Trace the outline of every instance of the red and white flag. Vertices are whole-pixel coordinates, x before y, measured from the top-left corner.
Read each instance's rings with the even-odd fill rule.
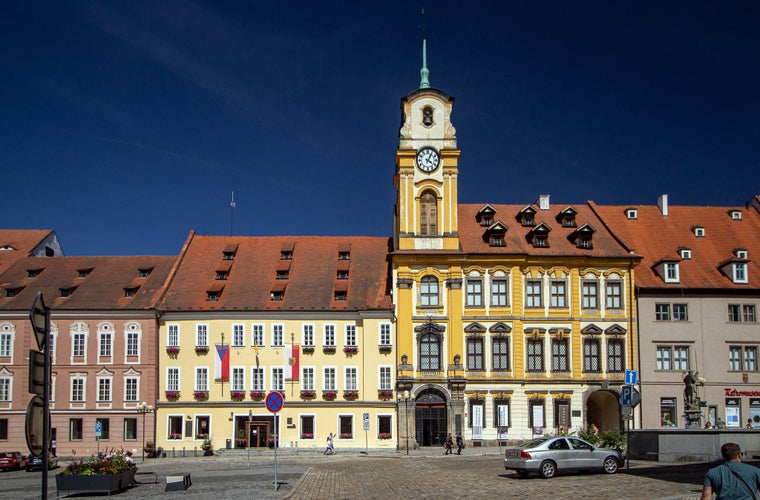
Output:
[[[296,344],[294,344],[285,347],[285,358],[286,366],[285,371],[286,373],[285,380],[299,380],[300,364],[300,345]]]

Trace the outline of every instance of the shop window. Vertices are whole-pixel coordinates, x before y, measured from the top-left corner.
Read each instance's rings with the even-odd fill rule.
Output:
[[[676,398],[661,398],[660,407],[660,419],[662,427],[675,427],[677,423],[677,417]]]
[[[127,441],[132,440],[137,440],[137,418],[124,418],[124,430],[123,439]]]
[[[384,439],[392,439],[392,416],[388,415],[378,415],[378,437]]]
[[[339,425],[340,429],[339,436],[340,439],[353,439],[353,415],[339,415]]]
[[[315,439],[314,428],[314,415],[300,415],[300,439]]]
[[[81,441],[83,438],[83,419],[79,418],[70,418],[69,421],[69,441]]]

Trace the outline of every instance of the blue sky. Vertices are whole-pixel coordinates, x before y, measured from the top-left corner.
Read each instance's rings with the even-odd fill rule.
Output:
[[[321,235],[391,235],[394,159],[400,121],[400,98],[418,88],[421,59],[420,1],[254,1],[196,2],[165,0],[157,2],[6,2],[0,37],[3,58],[0,68],[0,190],[3,200],[0,228],[55,229],[67,255],[177,254],[190,230],[215,235]],[[654,204],[661,193],[669,193],[671,204],[741,206],[760,190],[760,4],[754,2],[471,1],[427,1],[425,17],[431,85],[457,98],[452,118],[462,151],[459,182],[461,203],[532,203],[539,194],[550,194],[553,203]],[[231,219],[230,198],[234,190],[236,207]]]

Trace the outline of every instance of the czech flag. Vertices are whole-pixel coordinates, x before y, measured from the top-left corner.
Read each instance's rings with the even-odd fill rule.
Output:
[[[215,379],[221,381],[229,381],[230,363],[230,350],[228,345],[215,345]]]
[[[285,380],[299,380],[300,364],[300,360],[299,356],[300,352],[300,345],[296,344],[289,345],[291,346],[286,346],[285,350],[286,372]]]

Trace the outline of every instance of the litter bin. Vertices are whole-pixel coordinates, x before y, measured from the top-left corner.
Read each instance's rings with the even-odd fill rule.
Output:
[[[232,440],[230,439],[226,439],[226,449],[228,449],[228,450],[232,448]]]

